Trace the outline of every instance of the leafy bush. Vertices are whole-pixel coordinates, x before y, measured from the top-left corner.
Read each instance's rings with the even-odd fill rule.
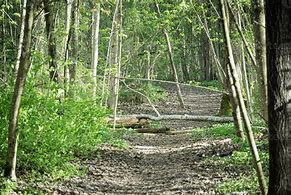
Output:
[[[22,103],[22,106],[19,118],[19,127],[20,133],[18,155],[18,171],[25,172],[34,170],[40,173],[47,173],[55,175],[57,177],[62,177],[68,174],[73,174],[79,170],[79,168],[70,164],[75,157],[81,155],[89,155],[95,149],[97,145],[106,142],[122,145],[120,135],[114,134],[106,126],[104,118],[109,112],[105,109],[100,107],[98,103],[93,102],[89,98],[76,101],[70,98],[60,101],[56,97],[54,90],[49,89],[37,89],[28,83]],[[0,167],[4,167],[4,163],[7,147],[7,137],[8,115],[10,104],[12,89],[8,89],[1,91],[0,108]]]

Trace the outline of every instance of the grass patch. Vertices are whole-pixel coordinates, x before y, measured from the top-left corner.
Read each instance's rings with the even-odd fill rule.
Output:
[[[258,182],[256,174],[257,173],[253,170],[252,170],[249,175],[241,174],[239,177],[239,179],[233,180],[229,180],[221,183],[217,185],[216,190],[215,190],[217,194],[228,194],[232,192],[244,192],[250,194],[256,194],[260,191],[258,187]]]
[[[199,86],[206,87],[212,89],[218,90],[222,90],[224,89],[223,85],[220,81],[216,80],[211,80],[209,81],[190,81],[190,84],[194,86]]]
[[[225,124],[216,124],[208,127],[196,128],[193,130],[192,135],[192,136],[195,141],[199,141],[205,139],[205,138],[210,139],[223,138],[227,138],[229,137],[234,139],[237,140],[239,139],[236,134],[236,132],[233,123],[227,123]]]

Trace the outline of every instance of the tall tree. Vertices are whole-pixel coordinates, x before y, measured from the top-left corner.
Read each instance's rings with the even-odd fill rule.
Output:
[[[230,37],[229,26],[227,21],[225,0],[220,0],[220,4],[222,16],[223,26],[225,45],[228,58],[228,75],[230,83],[229,83],[231,87],[234,87],[236,93],[239,106],[242,113],[242,116],[246,131],[247,138],[250,146],[250,150],[252,154],[258,178],[260,189],[263,195],[267,194],[266,189],[266,182],[265,180],[261,162],[255,141],[253,133],[252,128],[246,108],[244,100],[242,93],[235,62],[234,59],[231,41]]]
[[[74,0],[66,0],[66,13],[65,28],[64,45],[64,83],[64,88],[65,96],[67,96],[69,90],[69,86],[68,83],[70,80],[69,63],[68,64],[69,54],[70,34],[72,14],[72,5]]]
[[[53,1],[43,0],[44,6],[45,16],[46,26],[46,30],[48,42],[48,49],[49,61],[49,65],[50,79],[56,82],[58,82],[58,73],[57,54],[56,40],[55,25],[55,21],[54,4],[55,4]]]
[[[266,0],[266,11],[267,47],[268,78],[269,80],[268,84],[269,102],[269,144],[270,160],[269,193],[270,195],[277,194],[284,195],[291,194],[291,165],[290,167],[291,159],[291,122],[290,118],[291,114],[291,98],[290,94],[291,86],[291,66],[290,62],[291,56],[291,6],[290,2],[283,0]]]
[[[119,85],[120,69],[120,61],[121,55],[120,57],[121,51],[120,53],[121,45],[121,33],[120,35],[122,24],[122,0],[116,0],[116,6],[113,18],[112,25],[110,41],[109,48],[108,62],[110,69],[109,81],[110,93],[109,101],[108,101],[110,108],[112,108],[114,111],[117,105]]]
[[[79,8],[79,0],[74,0],[73,4],[72,13],[72,25],[70,30],[71,38],[71,57],[73,62],[70,66],[69,68],[70,78],[70,83],[72,83],[75,81],[76,77],[76,69],[78,61],[79,54],[78,50],[79,50],[78,46],[79,46]]]
[[[93,98],[97,97],[96,96],[97,86],[97,71],[99,52],[99,36],[100,18],[100,3],[96,3],[93,8],[92,18],[93,22],[92,29],[92,62],[91,67],[92,65],[93,86]]]
[[[253,24],[253,28],[255,44],[256,56],[255,54],[256,60],[256,65],[258,76],[258,86],[260,97],[260,107],[261,113],[263,117],[266,121],[268,120],[267,101],[267,75],[266,54],[266,38],[265,21],[265,17],[264,0],[252,0],[253,12],[254,21]]]
[[[24,33],[24,29],[25,21],[24,23],[26,12],[26,7],[25,7],[27,4],[27,0],[24,0],[22,6],[23,6],[22,11],[22,19],[20,32],[19,43],[17,58],[17,59],[14,71],[14,72],[17,77],[17,74],[20,62],[21,53],[22,49],[21,48],[23,43]]]
[[[23,25],[24,29],[23,34],[23,42],[18,44],[22,44],[21,52],[18,69],[16,81],[13,94],[10,112],[8,132],[8,147],[6,165],[5,171],[4,175],[11,178],[12,180],[16,180],[16,163],[18,140],[19,132],[17,128],[18,118],[20,109],[21,101],[27,74],[30,66],[31,44],[32,36],[33,14],[35,4],[36,0],[27,0],[27,4],[23,6],[23,9],[26,9],[25,19],[23,20],[24,24]]]

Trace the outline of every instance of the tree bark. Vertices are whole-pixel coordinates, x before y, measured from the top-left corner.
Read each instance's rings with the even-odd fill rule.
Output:
[[[100,3],[97,3],[94,8],[93,15],[92,37],[92,68],[93,86],[93,96],[94,100],[96,98],[97,88],[97,71],[99,52],[99,35],[100,17]]]
[[[21,54],[23,42],[24,36],[24,27],[25,23],[24,19],[25,21],[26,10],[27,0],[24,0],[22,6],[22,19],[20,33],[19,40],[19,44],[17,58],[16,64],[14,70],[15,78],[17,75],[18,69],[19,67]]]
[[[236,67],[233,56],[233,54],[230,37],[229,28],[227,20],[226,11],[225,0],[220,0],[220,4],[222,16],[224,31],[224,35],[225,45],[228,56],[228,61],[230,69],[231,76],[234,83],[230,82],[230,83],[235,89],[238,99],[239,106],[241,110],[244,124],[246,129],[246,132],[247,136],[254,162],[254,166],[255,166],[259,183],[260,189],[262,194],[265,195],[267,194],[266,183],[264,176],[261,162],[253,134],[251,125],[245,105],[241,90],[241,88]]]
[[[53,81],[58,82],[58,73],[57,54],[56,42],[55,27],[55,13],[53,12],[54,4],[53,2],[47,0],[43,0],[44,6],[45,16],[46,26],[46,30],[48,42],[48,49],[49,61],[49,65],[50,79]]]
[[[12,180],[16,180],[16,163],[17,151],[19,131],[17,128],[18,119],[21,103],[22,96],[26,79],[27,73],[29,69],[30,64],[31,46],[32,33],[33,15],[35,0],[27,0],[26,11],[25,19],[23,21],[24,23],[23,40],[19,65],[17,76],[12,99],[10,112],[8,132],[8,149],[7,153],[6,166],[4,174],[7,177],[11,178]]]
[[[260,110],[262,115],[266,122],[267,120],[268,122],[268,112],[267,107],[268,109],[267,94],[267,74],[266,53],[266,38],[265,21],[264,0],[252,0],[253,11],[254,23],[253,28],[255,44],[256,56],[255,54],[256,60],[257,67],[256,65],[257,72],[259,95]]]
[[[79,54],[78,50],[79,42],[79,4],[79,0],[74,0],[73,5],[72,13],[72,17],[71,36],[71,55],[73,63],[72,64],[69,68],[70,78],[70,83],[73,84],[76,78],[76,71],[78,60]]]
[[[116,0],[116,5],[112,22],[112,26],[108,49],[108,56],[109,74],[108,78],[110,94],[108,102],[108,106],[112,109],[114,109],[114,105],[116,101],[117,87],[118,82],[119,78],[119,74],[118,70],[119,70],[118,66],[119,46],[119,30],[121,22],[120,20],[121,15],[119,7],[120,3],[120,0]]]
[[[266,0],[266,6],[267,54],[268,72],[269,114],[269,152],[270,156],[269,167],[269,195],[278,194],[287,195],[291,194],[291,140],[291,92],[291,67],[290,63],[291,55],[291,4],[283,0]]]

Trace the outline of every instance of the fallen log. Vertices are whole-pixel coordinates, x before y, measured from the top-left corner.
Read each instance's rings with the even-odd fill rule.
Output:
[[[118,117],[121,118],[136,118],[140,120],[143,119],[158,121],[165,120],[186,120],[199,121],[218,122],[225,123],[229,122],[233,122],[233,118],[231,117],[226,117],[212,116],[208,116],[182,115],[164,115],[156,116],[145,114],[135,114],[131,115],[123,115]]]
[[[171,131],[167,132],[167,134],[172,135],[188,134],[190,134],[194,132],[193,130],[174,130],[176,131]]]
[[[149,125],[149,121],[146,119],[139,119],[135,117],[117,117],[116,120],[116,128],[141,128],[148,127]],[[113,127],[114,121],[113,119],[108,119],[107,122],[109,126],[109,127]]]
[[[161,133],[166,133],[170,132],[170,128],[166,127],[163,127],[159,128],[141,128],[135,129],[136,132],[141,133],[154,133],[156,134]]]

